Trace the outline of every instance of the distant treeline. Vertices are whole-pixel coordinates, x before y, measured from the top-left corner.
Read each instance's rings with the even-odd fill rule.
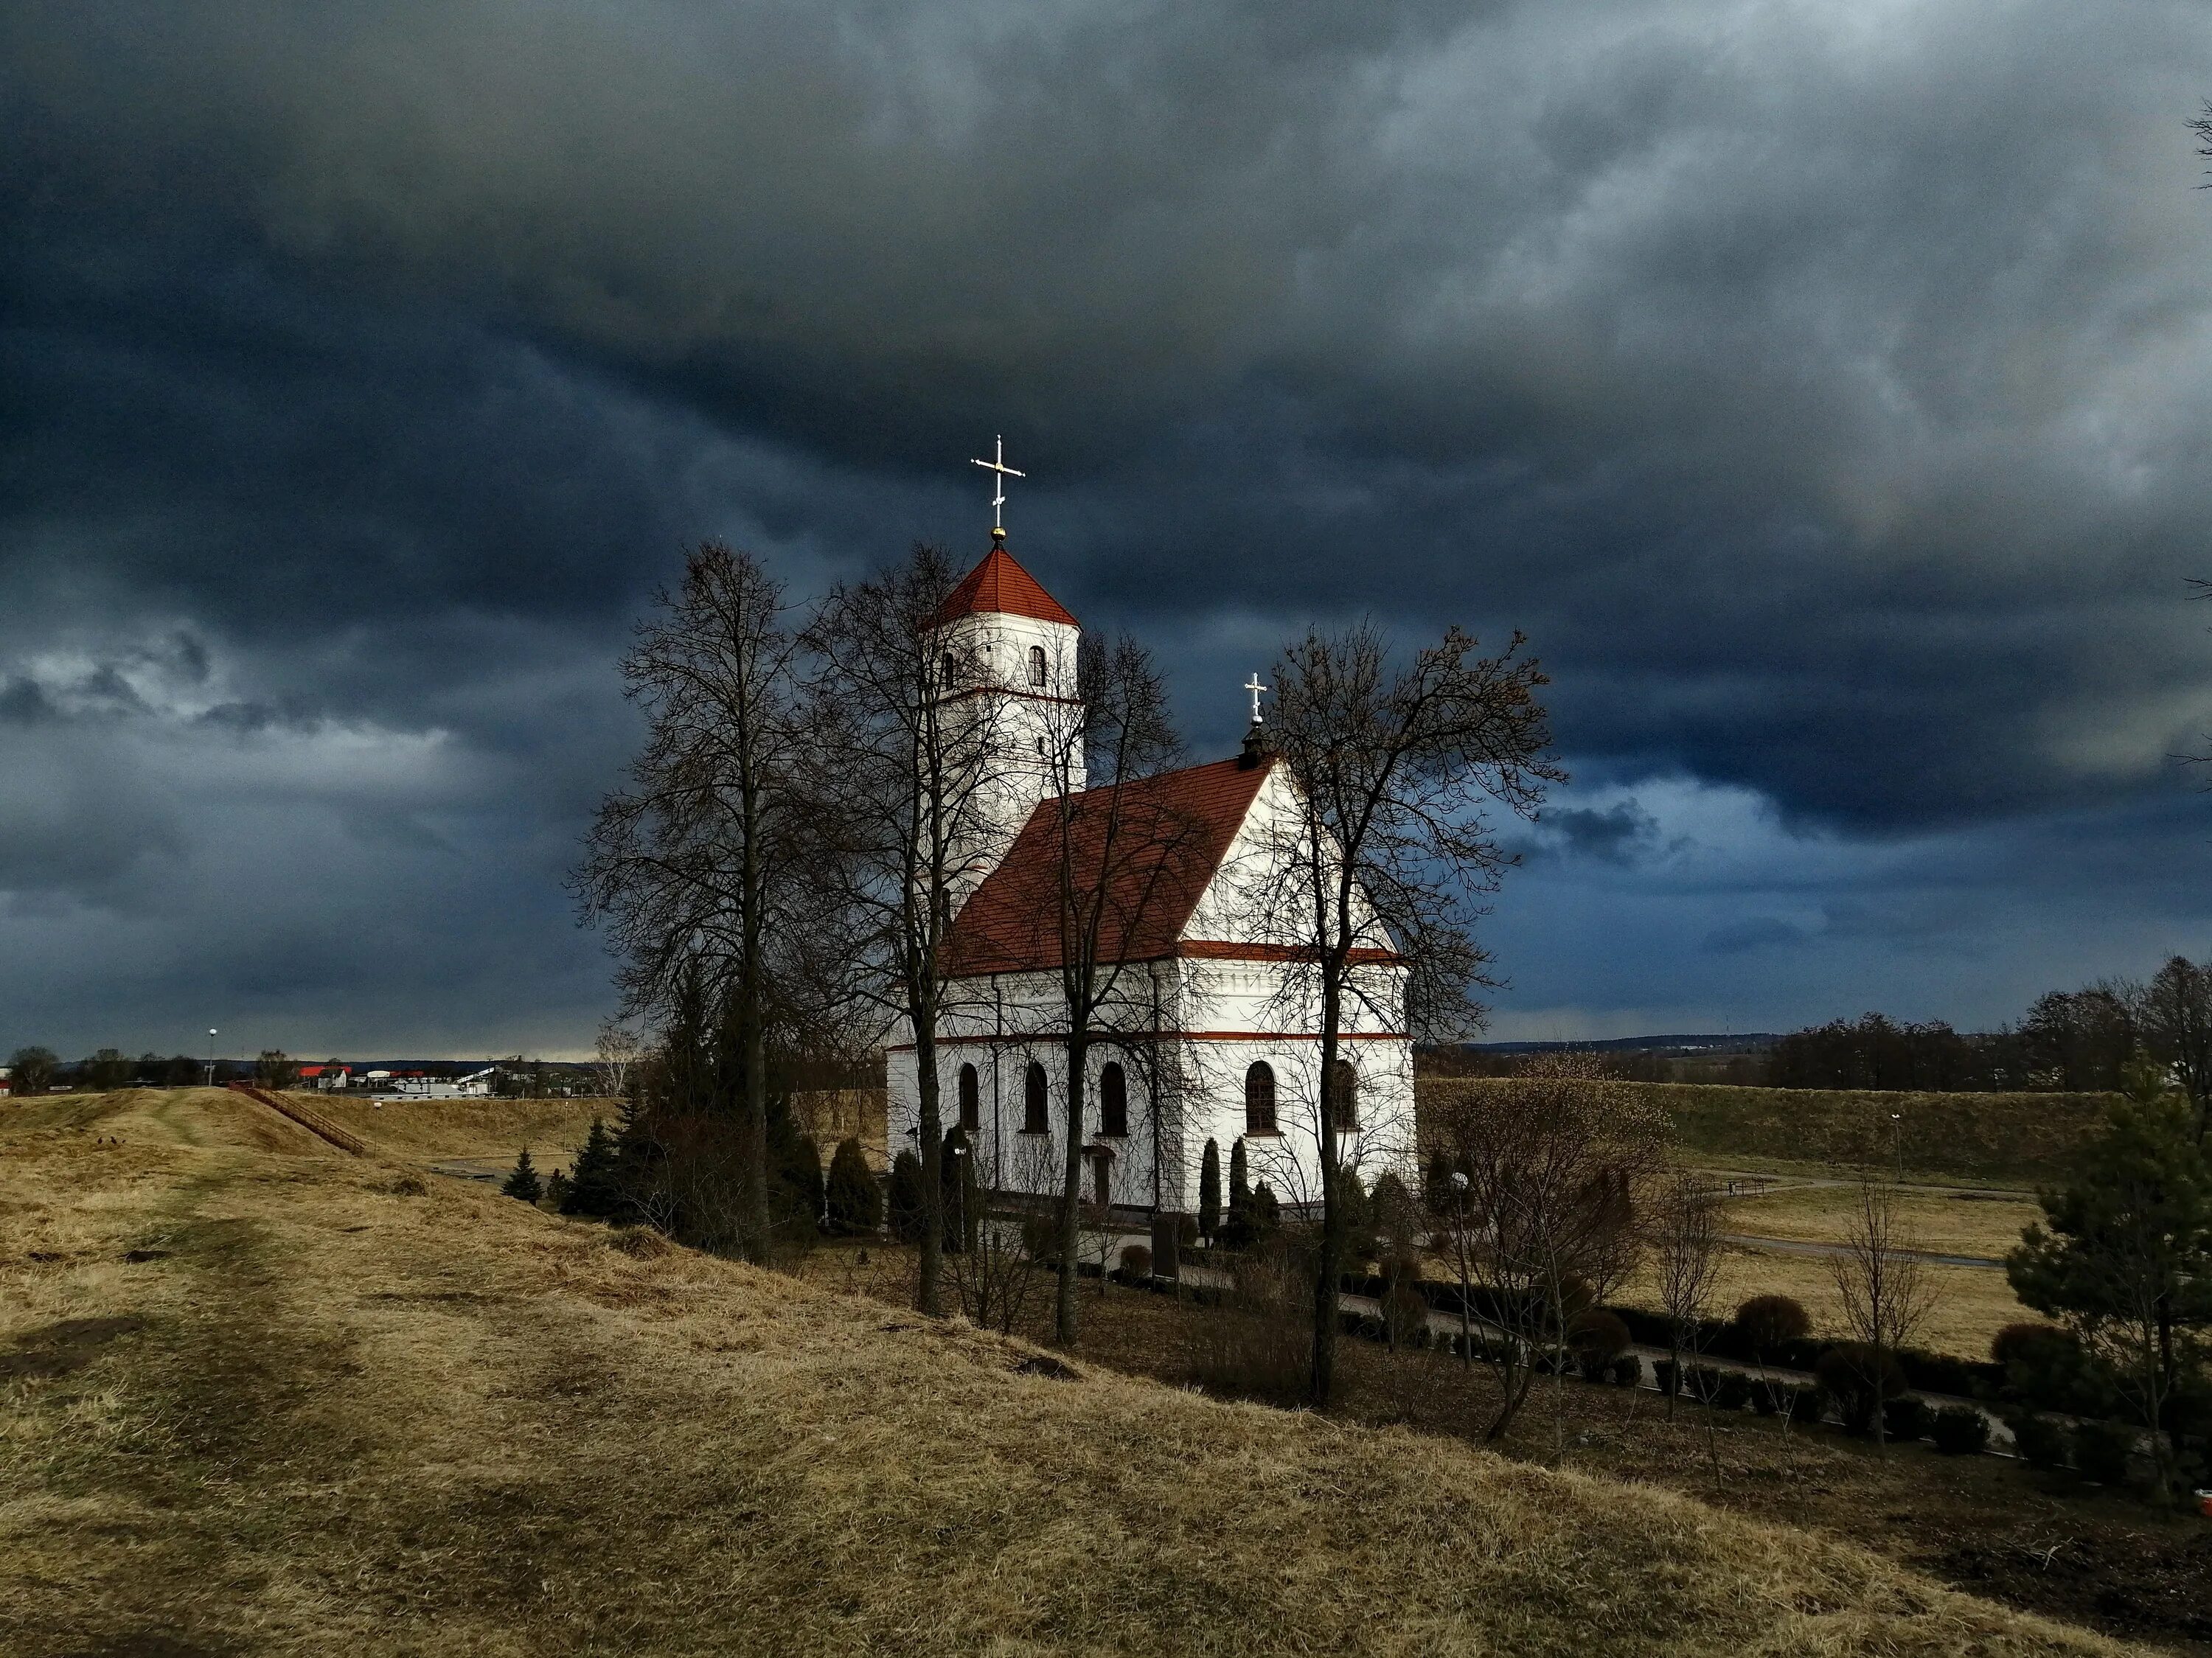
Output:
[[[1875,1011],[1779,1037],[1765,1057],[1766,1084],[1778,1088],[1983,1092],[2031,1090],[2095,1092],[2123,1088],[2125,1069],[2139,1057],[2170,1069],[2195,1097],[2195,1080],[2212,1057],[2212,967],[2175,957],[2146,982],[2109,979],[2074,992],[2053,991],[2036,999],[2018,1023],[1989,1033],[1960,1033],[1944,1022],[1904,1023]]]

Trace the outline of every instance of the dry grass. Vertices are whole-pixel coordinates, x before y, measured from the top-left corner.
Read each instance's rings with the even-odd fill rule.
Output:
[[[1900,1160],[1905,1170],[1926,1179],[2031,1187],[2060,1179],[2075,1153],[2096,1133],[2112,1096],[2045,1093],[1963,1094],[1780,1090],[1711,1084],[1617,1082],[1607,1086],[1641,1093],[1666,1108],[1680,1143],[1697,1157],[1748,1169],[1818,1169]],[[1515,1079],[1425,1078],[1417,1082],[1417,1099],[1424,1105],[1444,1096],[1513,1089]]]
[[[595,1115],[614,1124],[620,1102],[605,1099],[446,1099],[386,1101],[380,1104],[365,1099],[328,1095],[302,1095],[304,1102],[376,1148],[394,1156],[416,1158],[501,1157],[509,1162],[526,1145],[537,1153],[580,1145]]]
[[[2023,1227],[2043,1218],[2039,1206],[2025,1199],[1992,1193],[1971,1196],[1905,1193],[1897,1199],[1899,1214],[1917,1236],[1917,1247],[1936,1253],[2000,1259],[2020,1242]],[[1776,1238],[1837,1242],[1846,1236],[1854,1211],[1856,1193],[1849,1187],[1792,1187],[1762,1196],[1736,1199],[1726,1206],[1726,1230]]]
[[[412,1197],[398,1167],[232,1146],[119,1145],[0,1118],[0,1353],[68,1353],[0,1384],[0,1651],[317,1653],[1142,1652],[2026,1654],[2120,1652],[2116,1644],[1954,1594],[1852,1546],[1729,1515],[1665,1492],[1513,1464],[1444,1439],[1217,1402],[1079,1364],[1079,1380],[1023,1371],[1024,1347],[685,1251],[649,1259],[612,1247],[612,1235],[448,1182]]]

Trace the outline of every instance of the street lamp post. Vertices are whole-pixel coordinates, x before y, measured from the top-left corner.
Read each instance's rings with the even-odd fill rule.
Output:
[[[1472,1366],[1471,1317],[1469,1308],[1469,1277],[1467,1246],[1466,1199],[1470,1181],[1465,1171],[1455,1170],[1449,1175],[1457,1206],[1459,1224],[1456,1231],[1456,1240],[1460,1283],[1462,1333],[1461,1351],[1464,1365]]]
[[[210,1040],[210,1056],[206,1067],[206,1085],[212,1088],[216,1064],[215,1042],[219,1031],[215,1028],[210,1028],[207,1033]]]

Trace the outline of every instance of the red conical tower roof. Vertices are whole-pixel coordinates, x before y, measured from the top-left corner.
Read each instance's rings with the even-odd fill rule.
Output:
[[[995,540],[990,552],[957,585],[935,618],[939,626],[965,615],[981,613],[1012,614],[1070,626],[1079,626],[1075,617],[1062,606],[1006,551],[1002,540]]]

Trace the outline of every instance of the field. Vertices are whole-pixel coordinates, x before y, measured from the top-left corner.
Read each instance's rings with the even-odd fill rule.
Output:
[[[1676,1493],[1503,1460],[1446,1436],[1214,1400],[853,1297],[526,1208],[477,1187],[311,1145],[278,1148],[220,1101],[200,1133],[176,1101],[57,1119],[45,1102],[0,1113],[0,1651],[202,1658],[246,1653],[1181,1652],[2088,1654],[2133,1649],[1966,1594],[1845,1541],[1721,1510]]]
[[[1901,1168],[1908,1179],[2027,1188],[2061,1179],[2071,1153],[2094,1134],[2110,1101],[2106,1096],[2048,1093],[1960,1094],[1790,1090],[1711,1084],[1613,1083],[1603,1086],[1638,1091],[1656,1099],[1667,1111],[1686,1155],[1733,1169],[1793,1172],[1865,1164]],[[1424,1109],[1443,1098],[1513,1087],[1510,1079],[1428,1078],[1417,1083],[1417,1096]]]

